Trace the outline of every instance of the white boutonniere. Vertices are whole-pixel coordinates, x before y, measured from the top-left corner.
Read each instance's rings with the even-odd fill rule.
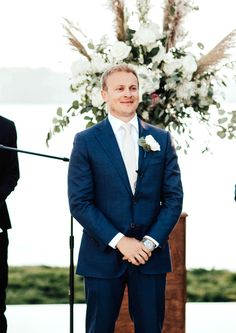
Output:
[[[144,150],[148,152],[153,151],[159,151],[161,150],[160,145],[153,137],[152,135],[148,135],[144,138],[145,137],[140,137],[138,141],[138,143]]]

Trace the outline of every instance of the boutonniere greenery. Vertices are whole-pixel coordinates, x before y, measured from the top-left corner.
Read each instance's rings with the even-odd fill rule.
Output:
[[[159,151],[161,150],[160,145],[153,137],[152,135],[148,135],[145,137],[140,137],[138,141],[138,143],[144,150],[148,152],[153,151]]]

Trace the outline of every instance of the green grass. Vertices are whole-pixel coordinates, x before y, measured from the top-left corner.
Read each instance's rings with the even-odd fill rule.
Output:
[[[64,267],[32,266],[23,266],[19,267],[9,267],[9,283],[7,295],[7,304],[64,304],[69,303],[69,269]],[[225,270],[208,270],[199,268],[187,271],[187,302],[225,302],[236,301],[236,273]],[[84,303],[84,294],[83,279],[75,274],[74,278],[75,292],[75,303]]]

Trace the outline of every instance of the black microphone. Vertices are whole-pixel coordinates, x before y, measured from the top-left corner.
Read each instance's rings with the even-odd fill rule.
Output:
[[[39,156],[49,158],[61,160],[68,162],[69,162],[69,158],[64,157],[60,157],[51,155],[43,154],[35,152],[23,150],[16,148],[2,145],[1,143],[0,145],[0,149],[13,151],[23,153]]]
[[[140,178],[143,178],[143,172],[139,170],[136,170],[136,172]]]

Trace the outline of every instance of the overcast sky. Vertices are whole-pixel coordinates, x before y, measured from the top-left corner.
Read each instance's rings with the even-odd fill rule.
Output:
[[[106,8],[107,0],[43,0],[39,1],[31,0],[9,0],[2,3],[0,14],[0,39],[1,43],[0,66],[21,66],[40,67],[44,66],[53,68],[57,70],[67,71],[70,65],[72,58],[76,55],[67,44],[62,27],[63,17],[70,19],[75,22],[78,22],[83,31],[87,34],[89,38],[96,39],[107,33],[112,34],[111,24],[112,20],[112,13]],[[196,0],[195,3],[200,8],[198,12],[193,12],[186,21],[188,30],[192,40],[198,42],[203,42],[208,49],[213,46],[232,30],[236,27],[235,20],[235,0],[230,0],[218,1]],[[151,16],[154,22],[161,24],[161,18],[162,12],[161,8],[162,0],[151,0],[152,6]],[[131,9],[135,0],[127,1]]]

